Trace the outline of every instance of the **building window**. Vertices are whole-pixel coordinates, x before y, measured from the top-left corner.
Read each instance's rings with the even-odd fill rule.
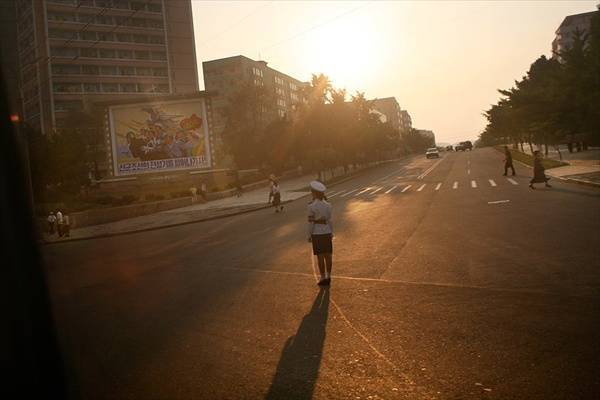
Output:
[[[84,83],[84,92],[89,93],[93,93],[100,92],[100,84],[98,83]]]
[[[114,25],[114,22],[112,16],[100,15],[101,16],[96,16],[95,21],[96,24],[107,25]]]
[[[278,106],[286,108],[286,104],[285,100],[281,99],[277,99],[277,102]]]
[[[284,110],[280,109],[278,109],[278,113],[280,118],[285,118],[286,114],[286,112]]]
[[[146,26],[150,28],[162,29],[163,27],[163,25],[162,20],[157,20],[149,19],[147,20],[146,21]]]
[[[80,65],[72,65],[68,64],[64,65],[60,64],[53,64],[52,67],[52,72],[55,74],[80,74]]]
[[[133,93],[137,92],[137,85],[132,83],[126,83],[124,84],[120,84],[120,91],[123,92],[129,93]]]
[[[123,59],[133,59],[133,52],[130,50],[118,50],[118,58]]]
[[[148,51],[135,51],[135,59],[147,60],[150,58],[149,53]]]
[[[50,21],[69,22],[77,22],[76,14],[72,13],[48,13],[48,18]]]
[[[126,66],[122,66],[118,68],[120,76],[121,75],[130,76],[135,75],[135,69],[134,67]]]
[[[164,68],[153,68],[153,75],[155,76],[166,77],[167,75],[167,70]]]
[[[158,60],[162,61],[166,60],[166,53],[164,52],[157,52],[153,51],[151,54],[152,56],[152,60]]]
[[[136,68],[137,72],[137,75],[144,76],[152,76],[153,74],[152,68],[144,67],[138,67]]]
[[[275,76],[275,83],[280,85],[284,85],[284,83],[283,79],[277,76]]]
[[[99,67],[94,65],[83,65],[82,68],[82,73],[85,74],[94,75],[98,75],[99,73]]]
[[[258,77],[263,77],[263,71],[258,68],[254,67],[252,69],[253,74]]]
[[[52,47],[51,50],[51,54],[52,56],[65,57],[77,57],[78,55],[78,49],[74,48],[66,47]]]
[[[117,41],[122,42],[132,42],[132,35],[127,33],[117,33],[116,36]]]
[[[148,38],[146,35],[134,34],[133,37],[133,41],[136,43],[146,43],[148,42]]]
[[[129,9],[129,4],[127,0],[113,0],[113,7],[119,9]]]
[[[114,58],[116,57],[116,53],[115,50],[111,49],[99,49],[99,57],[102,58]]]
[[[162,8],[160,4],[152,3],[151,3],[147,5],[148,11],[151,12],[161,13],[162,12]]]
[[[110,32],[97,32],[98,40],[103,41],[114,41],[114,34]]]
[[[81,34],[82,41],[83,40],[94,41],[97,39],[96,32],[90,31],[83,31]]]
[[[285,94],[285,91],[281,88],[280,87],[276,87],[275,90],[276,94],[282,96],[286,95]]]
[[[77,39],[78,35],[76,31],[63,30],[57,29],[48,29],[48,34],[50,38],[69,39]]]
[[[97,58],[98,56],[98,54],[97,49],[93,48],[82,48],[81,51],[81,57]]]
[[[117,67],[115,66],[102,66],[101,65],[100,70],[101,75],[117,75]]]
[[[152,36],[148,36],[148,42],[152,44],[164,44],[164,38],[163,36],[159,36],[151,35]]]
[[[295,91],[298,89],[296,84],[295,84],[291,82],[290,81],[289,86],[290,90]]]
[[[80,93],[82,92],[81,83],[54,83],[53,86],[53,92],[62,93]]]
[[[118,92],[119,90],[119,85],[116,83],[102,83],[102,91],[105,92]]]

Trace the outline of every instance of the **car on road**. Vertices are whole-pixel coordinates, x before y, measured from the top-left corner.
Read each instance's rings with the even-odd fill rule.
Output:
[[[462,147],[463,145],[464,150],[468,150],[471,151],[473,147],[472,142],[470,141],[463,141],[465,142],[461,142]]]
[[[427,149],[426,154],[426,158],[439,158],[439,152],[437,148],[435,147]]]
[[[459,151],[465,151],[465,148],[463,144],[461,143],[454,145],[454,150],[458,152]]]
[[[454,149],[452,145],[449,145],[446,147],[446,151],[454,151]]]

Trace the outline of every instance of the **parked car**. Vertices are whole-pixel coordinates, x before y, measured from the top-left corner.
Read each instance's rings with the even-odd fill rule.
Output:
[[[435,147],[427,149],[426,154],[426,158],[439,158],[439,152],[437,148]]]
[[[463,144],[461,143],[454,145],[454,150],[457,151],[465,151],[465,148]]]

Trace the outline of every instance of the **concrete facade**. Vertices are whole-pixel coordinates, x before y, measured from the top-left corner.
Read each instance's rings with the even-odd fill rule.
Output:
[[[400,118],[401,109],[395,97],[386,97],[388,98],[374,99],[372,102],[372,108],[378,111],[386,116],[387,121],[391,124],[394,129],[399,130],[401,126],[400,122]]]
[[[294,111],[296,105],[303,101],[302,88],[308,84],[298,80],[268,66],[266,61],[256,61],[240,55],[231,57],[203,62],[202,66],[203,70],[205,89],[211,92],[218,92],[217,96],[213,98],[213,108],[214,130],[217,135],[225,128],[226,121],[224,117],[224,112],[229,105],[231,96],[247,83],[265,87],[274,94],[276,101],[276,113],[273,117],[284,117]]]
[[[22,66],[21,73],[25,121],[45,133],[61,127],[61,123],[69,112],[88,109],[92,103],[143,97],[150,98],[157,95],[189,93],[198,91],[198,81],[190,0],[17,0],[19,58]]]
[[[589,32],[591,25],[591,19],[595,12],[585,13],[567,16],[555,32],[556,36],[552,43],[552,48],[553,56],[560,59],[559,54],[572,46],[574,37],[573,36],[577,31],[584,35]]]

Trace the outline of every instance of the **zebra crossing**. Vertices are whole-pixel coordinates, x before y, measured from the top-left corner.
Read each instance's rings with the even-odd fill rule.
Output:
[[[431,191],[455,190],[462,189],[474,190],[484,187],[499,188],[499,183],[492,179],[484,179],[483,181],[471,180],[466,182],[452,181],[447,183],[439,182],[431,184],[427,183],[423,183],[419,185],[406,184],[406,185],[397,184],[389,185],[377,185],[377,184],[334,191],[327,193],[327,198],[341,197],[339,198],[350,197],[382,196],[396,194],[406,194]],[[512,186],[520,185],[517,181],[511,178],[506,178],[506,183]]]

